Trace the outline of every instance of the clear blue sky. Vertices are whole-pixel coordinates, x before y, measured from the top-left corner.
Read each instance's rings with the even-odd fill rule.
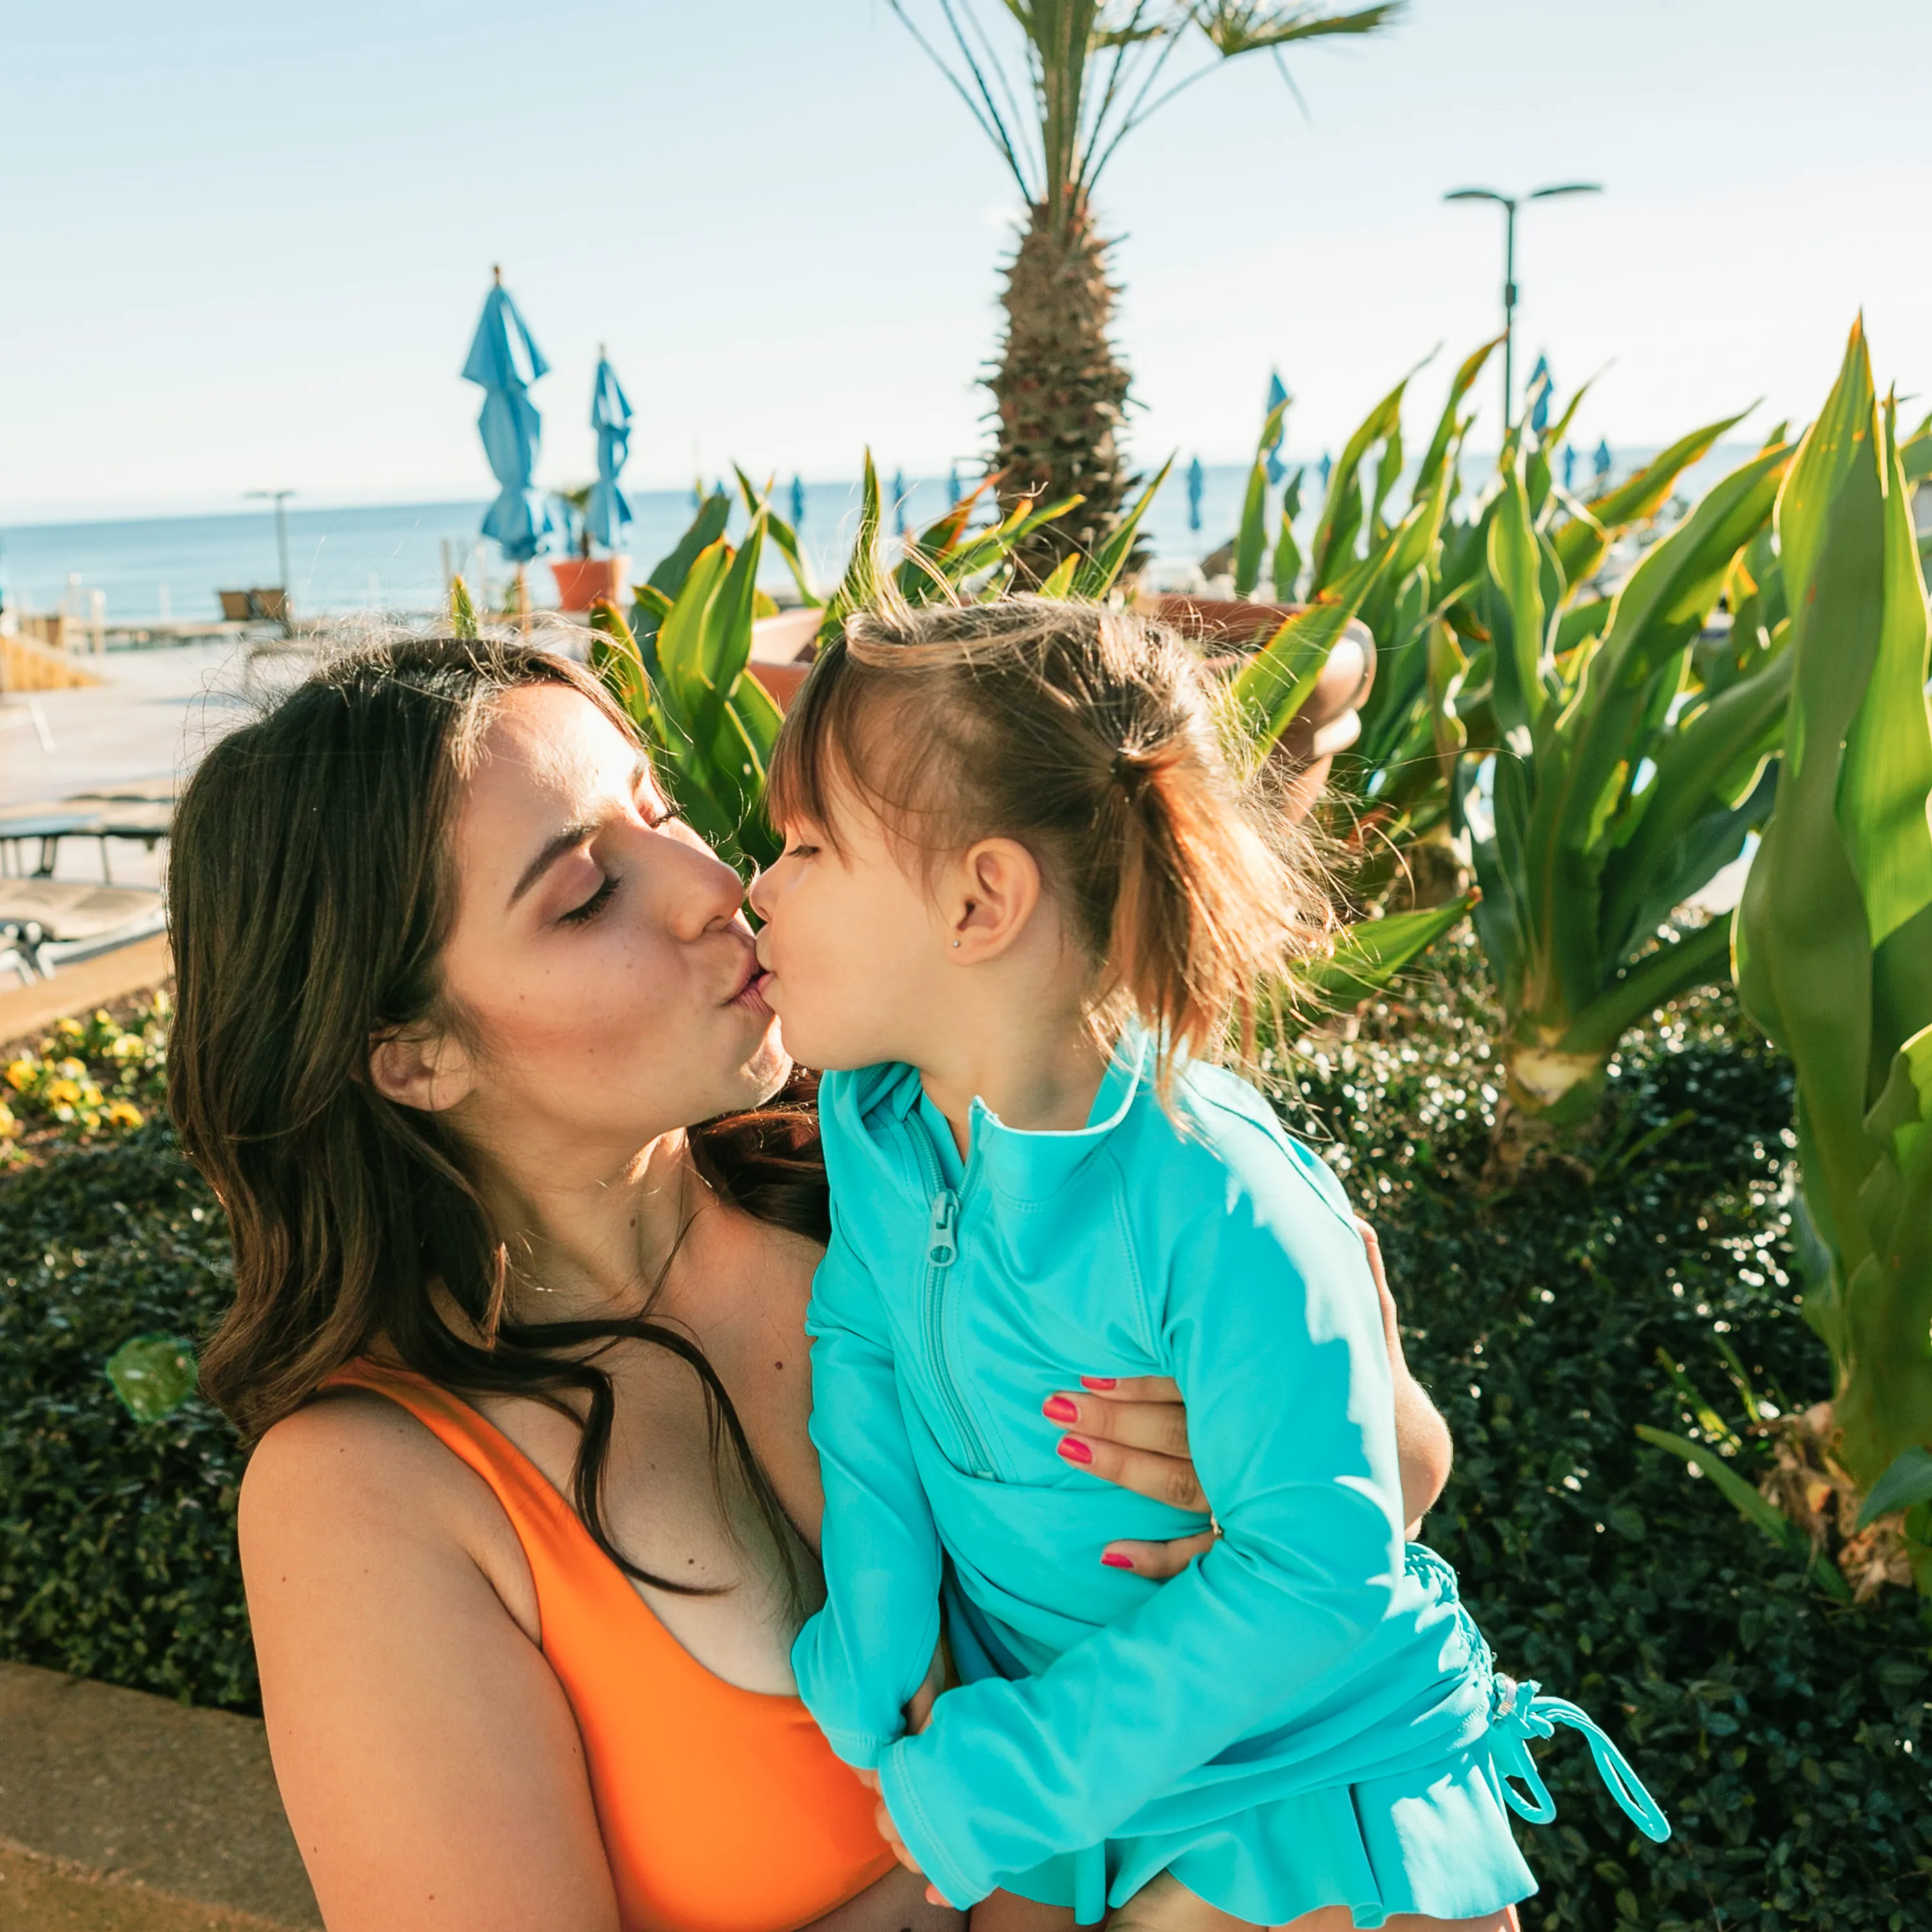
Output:
[[[588,387],[598,343],[607,342],[640,412],[631,476],[642,487],[681,482],[734,456],[755,470],[847,477],[868,440],[885,467],[929,472],[983,446],[976,375],[993,344],[996,274],[1016,198],[994,154],[881,0],[328,0],[302,8],[234,0],[104,0],[51,8],[0,6],[7,104],[0,173],[0,519],[231,506],[244,489],[286,483],[320,502],[485,494],[473,392],[455,378],[493,262],[499,260],[555,371],[536,392],[546,419],[545,480],[572,482],[589,471]],[[1495,211],[1442,205],[1445,188],[1598,178],[1606,195],[1529,211],[1522,226],[1522,362],[1546,348],[1562,381],[1605,370],[1579,422],[1580,439],[1651,443],[1762,396],[1758,424],[1815,408],[1862,304],[1882,379],[1932,392],[1932,146],[1923,110],[1932,76],[1932,10],[1921,0],[1414,0],[1407,22],[1381,39],[1299,58],[1306,120],[1263,56],[1212,74],[1134,137],[1102,184],[1102,213],[1120,242],[1119,341],[1136,375],[1136,454],[1236,458],[1250,442],[1271,364],[1297,394],[1292,446],[1331,447],[1405,367],[1446,344],[1420,392],[1432,410],[1444,364],[1493,328],[1502,253]]]

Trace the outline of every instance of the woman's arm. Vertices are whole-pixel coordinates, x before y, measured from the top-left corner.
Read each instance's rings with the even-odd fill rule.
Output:
[[[330,1396],[275,1426],[254,1454],[242,1490],[239,1540],[270,1744],[284,1801],[329,1932],[617,1932],[618,1911],[575,1724],[561,1688],[538,1647],[536,1596],[513,1532],[488,1488],[409,1416],[378,1396]]]
[[[1089,1452],[1090,1473],[1102,1479],[1189,1512],[1209,1509],[1190,1455],[1186,1412],[1178,1384],[1169,1378],[1096,1378],[1076,1390],[1057,1391],[1046,1412],[1067,1426],[1063,1440],[1076,1440]],[[1403,1354],[1397,1315],[1375,1228],[1358,1216],[1357,1220],[1377,1289],[1394,1383],[1396,1438],[1406,1532],[1412,1540],[1446,1483],[1453,1462],[1453,1443],[1447,1424],[1408,1369]],[[1161,1581],[1178,1574],[1214,1540],[1210,1532],[1163,1543],[1126,1540],[1108,1544],[1104,1554],[1143,1576]]]

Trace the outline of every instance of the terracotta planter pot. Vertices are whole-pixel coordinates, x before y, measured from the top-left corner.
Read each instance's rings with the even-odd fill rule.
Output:
[[[615,555],[610,557],[554,559],[549,564],[556,585],[561,607],[566,612],[586,612],[594,602],[602,597],[622,606],[628,597],[629,557]]]
[[[1352,619],[1337,640],[1313,692],[1276,746],[1274,755],[1288,774],[1285,808],[1293,818],[1304,818],[1318,800],[1335,755],[1354,743],[1360,735],[1359,711],[1372,686],[1376,662],[1376,644],[1366,625]],[[1288,618],[1308,606],[1162,595],[1143,600],[1140,608],[1210,647],[1209,666],[1230,674]]]

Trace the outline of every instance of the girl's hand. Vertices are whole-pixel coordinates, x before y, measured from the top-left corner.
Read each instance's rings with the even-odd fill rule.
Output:
[[[1043,1407],[1048,1419],[1065,1426],[1059,1453],[1102,1479],[1191,1513],[1210,1510],[1189,1452],[1185,1408],[1177,1384],[1165,1377],[1083,1378],[1078,1390],[1057,1391]],[[1412,1538],[1447,1480],[1454,1449],[1445,1423],[1408,1371],[1402,1351],[1396,1306],[1388,1283],[1378,1240],[1372,1225],[1357,1218],[1378,1297],[1393,1378],[1404,1518]],[[1168,1542],[1124,1540],[1107,1545],[1101,1561],[1159,1582],[1177,1575],[1216,1540],[1212,1530]]]

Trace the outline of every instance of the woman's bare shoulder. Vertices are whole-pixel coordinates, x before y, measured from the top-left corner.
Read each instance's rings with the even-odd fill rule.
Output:
[[[480,1568],[514,1619],[534,1636],[537,1626],[534,1588],[514,1532],[488,1485],[400,1406],[374,1392],[348,1388],[324,1392],[272,1426],[254,1448],[243,1478],[238,1508],[238,1532],[245,1575],[298,1545],[307,1569],[320,1556],[352,1559],[361,1572],[452,1562]]]

